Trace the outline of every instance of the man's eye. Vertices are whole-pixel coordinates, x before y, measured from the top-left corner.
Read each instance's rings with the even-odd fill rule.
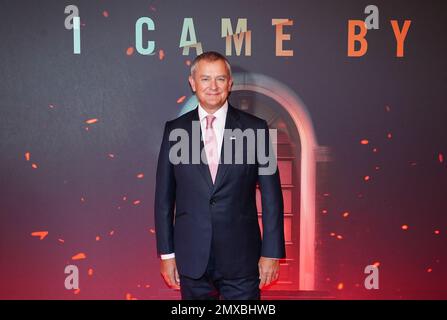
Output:
[[[201,81],[209,81],[209,78],[202,78]]]

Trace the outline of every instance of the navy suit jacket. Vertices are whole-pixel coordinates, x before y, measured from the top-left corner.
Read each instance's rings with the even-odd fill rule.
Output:
[[[283,201],[278,169],[272,175],[258,175],[258,168],[264,165],[259,163],[257,157],[255,163],[248,164],[245,156],[243,164],[220,163],[214,185],[206,163],[191,164],[194,139],[200,139],[200,150],[204,149],[201,136],[192,137],[192,121],[200,121],[197,108],[177,118],[166,123],[158,161],[156,180],[155,206],[154,211],[158,254],[165,254],[175,252],[177,267],[180,274],[193,278],[199,278],[205,273],[211,250],[213,250],[216,269],[227,278],[238,278],[258,274],[258,263],[260,256],[275,258],[285,258],[283,218]],[[268,134],[268,127],[266,121],[237,109],[229,105],[224,129],[265,129]],[[169,141],[169,135],[173,129],[183,129],[189,133],[189,163],[172,164],[169,160],[169,149],[179,141]],[[261,238],[256,203],[256,187],[258,183],[261,191],[263,233]],[[220,158],[224,160],[224,145],[229,136],[224,136]],[[248,148],[244,143],[244,153]]]

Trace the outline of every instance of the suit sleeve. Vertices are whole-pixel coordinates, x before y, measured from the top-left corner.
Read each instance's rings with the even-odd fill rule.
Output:
[[[278,168],[276,158],[273,151],[273,147],[267,123],[264,120],[263,127],[265,131],[265,145],[264,150],[258,150],[267,156],[268,154],[269,161],[275,161],[271,163],[268,162],[264,164],[258,162],[258,181],[261,193],[263,234],[262,247],[261,255],[264,257],[275,258],[285,258],[284,219],[283,199]],[[259,174],[259,168],[274,165],[274,173],[270,174]],[[272,154],[269,154],[269,150],[271,150]]]
[[[173,235],[173,228],[176,188],[176,184],[173,166],[169,159],[169,152],[170,148],[169,135],[170,131],[169,126],[169,122],[166,122],[161,146],[158,159],[156,178],[156,180],[154,214],[155,227],[156,231],[157,251],[158,255],[165,254],[169,254],[174,252]]]

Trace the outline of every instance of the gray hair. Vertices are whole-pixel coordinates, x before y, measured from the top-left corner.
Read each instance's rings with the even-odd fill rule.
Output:
[[[203,60],[212,62],[220,60],[224,62],[226,66],[230,76],[231,78],[232,74],[232,73],[230,64],[226,58],[226,57],[221,54],[217,52],[212,51],[208,51],[201,54],[196,57],[193,61],[190,68],[190,72],[191,76],[193,76],[198,63]]]

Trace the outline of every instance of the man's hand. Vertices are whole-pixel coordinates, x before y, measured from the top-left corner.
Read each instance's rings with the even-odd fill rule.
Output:
[[[176,289],[180,289],[180,280],[179,275],[177,270],[175,258],[173,258],[169,259],[161,260],[160,271],[167,285],[172,288]]]
[[[261,257],[258,264],[259,270],[260,280],[259,289],[262,289],[263,287],[268,285],[277,280],[279,276],[279,259]]]

